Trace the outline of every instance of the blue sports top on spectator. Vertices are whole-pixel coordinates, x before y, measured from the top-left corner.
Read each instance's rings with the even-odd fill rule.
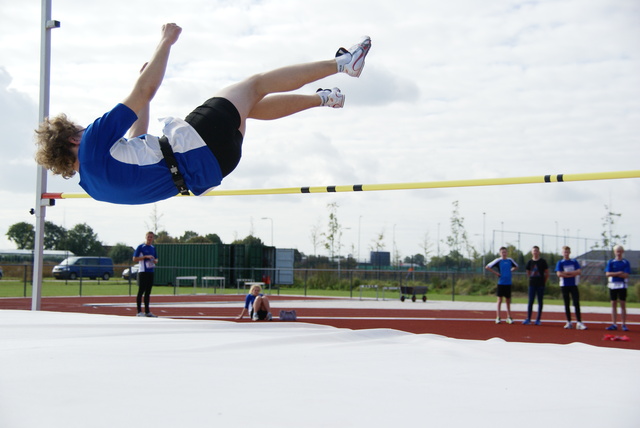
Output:
[[[511,269],[518,266],[513,259],[509,258],[503,259],[500,257],[487,264],[486,268],[492,268],[498,264],[498,271],[500,275],[498,282],[498,285],[512,285],[512,274]]]
[[[257,296],[253,295],[254,294],[248,293],[245,299],[245,304],[244,308],[248,310],[252,310],[253,306],[253,304]],[[261,292],[258,296],[263,296],[263,294]]]
[[[139,272],[154,272],[155,264],[155,259],[157,259],[157,255],[155,247],[152,245],[147,245],[143,243],[138,246],[134,252],[133,257],[139,257],[145,255],[152,255],[154,258],[154,260],[144,259],[139,261]]]
[[[620,260],[612,259],[606,264],[605,272],[622,272],[631,273],[630,263],[625,259]],[[614,277],[608,277],[608,288],[612,289],[616,289],[625,288],[628,286],[628,278]]]
[[[576,259],[569,259],[567,260],[563,259],[558,261],[555,270],[558,271],[570,272],[575,271],[581,269],[580,265]],[[574,286],[578,285],[579,281],[579,276],[574,277],[566,278],[559,277],[560,286]]]

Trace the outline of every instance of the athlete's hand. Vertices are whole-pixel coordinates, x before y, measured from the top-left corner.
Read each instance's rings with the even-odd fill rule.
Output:
[[[168,23],[162,26],[162,39],[172,45],[177,41],[181,33],[182,29],[181,27],[174,23]]]

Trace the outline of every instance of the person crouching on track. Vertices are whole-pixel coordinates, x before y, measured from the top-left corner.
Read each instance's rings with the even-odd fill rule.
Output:
[[[257,284],[251,285],[251,287],[245,299],[245,304],[240,314],[236,319],[239,320],[243,318],[247,312],[253,321],[264,320],[272,321],[272,316],[268,297],[261,294],[262,287]]]

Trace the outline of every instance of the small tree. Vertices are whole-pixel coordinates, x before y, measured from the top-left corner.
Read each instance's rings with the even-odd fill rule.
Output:
[[[393,257],[392,261],[392,265],[396,267],[396,268],[399,266],[402,259],[401,256],[402,258],[401,252],[398,250],[395,238],[395,224],[394,226],[393,240],[392,245],[393,253],[392,257]]]
[[[342,246],[341,242],[342,234],[342,227],[339,222],[337,216],[338,204],[334,202],[327,205],[329,209],[329,220],[327,233],[322,233],[325,239],[324,243],[325,247],[329,252],[332,261],[340,252]]]
[[[459,205],[458,201],[453,201],[453,210],[451,220],[451,234],[447,238],[447,243],[450,249],[450,254],[455,256],[457,258],[463,257],[465,254],[472,258],[475,256],[475,249],[470,243],[464,225],[464,219],[459,212]]]
[[[385,249],[385,242],[384,244],[385,235],[384,228],[380,233],[379,232],[373,240],[372,239],[371,251],[375,251],[376,253],[380,253],[381,251]],[[376,258],[378,262],[378,267],[380,267],[381,258],[379,254]],[[373,263],[373,260],[371,260],[371,263]]]
[[[187,240],[187,243],[191,244],[194,243],[201,243],[208,244],[212,243],[208,238],[201,236],[196,236]]]
[[[198,233],[197,233],[193,231],[185,231],[183,235],[179,238],[179,242],[182,243],[186,243],[190,241],[190,240],[199,236]]]
[[[18,249],[33,249],[34,247],[35,230],[33,225],[29,223],[25,222],[20,222],[10,226],[6,234],[9,240],[15,243]]]
[[[242,245],[259,246],[263,246],[264,244],[261,240],[261,239],[252,235],[247,235],[244,239],[240,240],[237,239],[232,242],[232,245]]]
[[[113,260],[114,264],[119,264],[132,263],[132,258],[134,249],[127,245],[123,243],[118,243],[111,248],[108,255]]]
[[[616,218],[620,218],[623,214],[612,212],[609,206],[605,205],[606,214],[602,218],[603,222],[602,225],[604,229],[601,234],[602,238],[602,249],[607,250],[612,250],[616,244],[625,244],[628,235],[620,235],[616,233],[614,229],[616,220]],[[597,248],[598,244],[596,243],[595,247]]]
[[[84,256],[100,256],[104,255],[104,250],[101,242],[97,239],[97,235],[90,226],[85,223],[78,224],[68,231],[66,242],[67,249],[77,255]]]
[[[208,241],[214,244],[221,244],[223,243],[219,235],[215,234],[207,234],[205,237]]]
[[[150,223],[145,223],[147,229],[154,232],[154,236],[158,234],[158,230],[162,227],[160,223],[160,221],[163,216],[163,214],[158,213],[157,204],[153,204],[153,208],[151,212],[149,217],[150,221]]]
[[[458,271],[471,265],[471,260],[465,259],[463,251],[465,250],[468,255],[473,254],[475,255],[475,250],[469,241],[464,225],[464,219],[459,212],[459,205],[458,201],[453,201],[453,210],[451,220],[451,234],[447,238],[447,243],[450,249],[450,253],[445,259],[447,264],[451,263]],[[455,285],[456,281],[455,276],[452,279],[452,300],[455,300]]]
[[[506,246],[509,257],[513,259],[520,267],[521,268],[525,265],[526,261],[525,260],[525,254],[521,251],[514,245],[508,243]]]
[[[427,231],[424,235],[422,243],[420,245],[420,249],[421,247],[423,251],[424,267],[428,264],[430,257],[428,256],[432,253],[432,249],[433,245],[431,241],[429,232]]]
[[[155,243],[160,244],[175,243],[177,242],[175,238],[171,237],[167,231],[162,230],[156,234],[155,240]]]
[[[310,234],[310,238],[313,248],[313,256],[317,256],[317,247],[321,244],[321,240],[322,234],[320,231],[320,226],[317,222],[312,228]]]
[[[44,241],[43,243],[44,249],[51,250],[65,250],[66,248],[65,243],[67,231],[64,227],[57,225],[49,221],[45,221],[44,234]]]
[[[372,250],[373,251],[379,252],[385,249],[385,245],[384,241],[385,237],[385,232],[383,228],[376,236],[372,241],[371,251]]]
[[[408,263],[415,264],[421,266],[425,266],[426,264],[424,255],[420,254],[416,254],[412,256],[406,256],[404,259],[404,263]]]

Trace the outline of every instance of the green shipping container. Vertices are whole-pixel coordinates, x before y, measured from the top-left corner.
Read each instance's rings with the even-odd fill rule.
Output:
[[[155,284],[174,284],[177,276],[198,276],[199,280],[205,276],[228,276],[229,255],[228,246],[221,244],[156,244],[156,248],[159,262],[156,268],[155,280]]]
[[[272,276],[272,270],[275,266],[275,248],[256,245],[198,244],[181,244],[156,244],[159,262],[155,272],[155,284],[160,285],[175,284],[175,278],[181,276],[198,276],[198,285],[200,285],[202,277],[225,277],[226,287],[236,287],[236,279],[250,279],[256,281],[261,281],[265,275]],[[191,286],[191,284],[181,283],[181,286]]]

